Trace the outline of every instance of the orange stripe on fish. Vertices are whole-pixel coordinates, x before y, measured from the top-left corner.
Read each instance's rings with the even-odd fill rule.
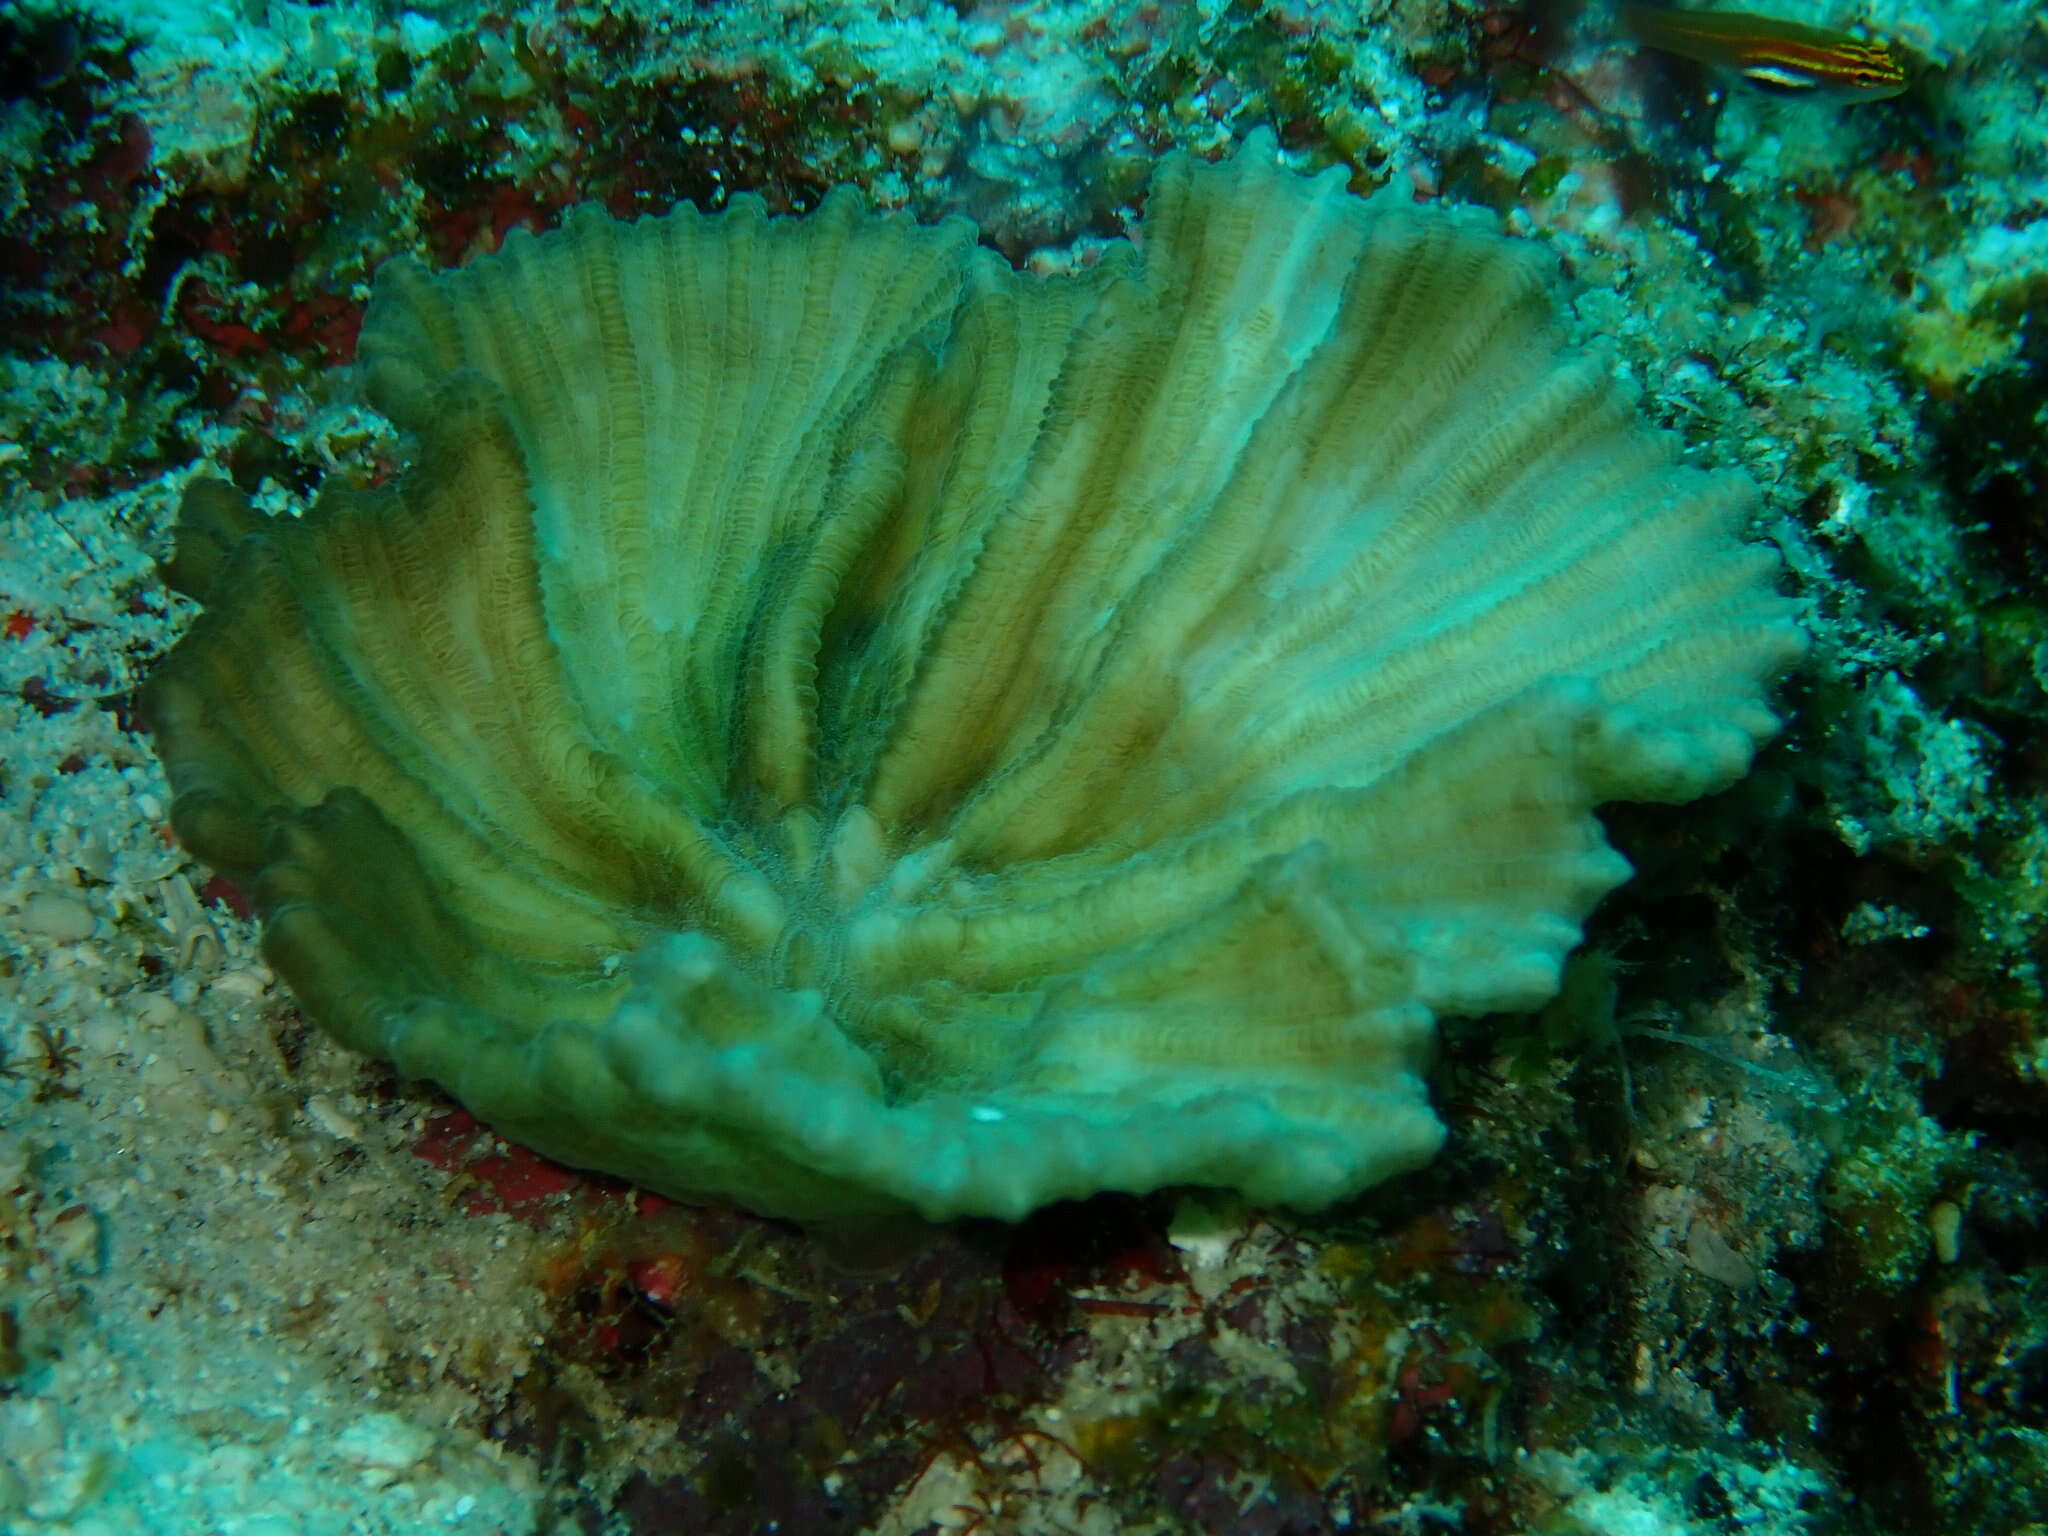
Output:
[[[1625,3],[1619,7],[1622,24],[1640,43],[1731,72],[1759,89],[1783,95],[1827,95],[1856,100],[1883,99],[1905,91],[1908,81],[1902,60],[1887,44],[1753,13],[1677,9],[1647,4]]]

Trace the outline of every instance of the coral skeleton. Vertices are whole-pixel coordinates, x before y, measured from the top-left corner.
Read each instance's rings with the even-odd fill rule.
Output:
[[[972,225],[876,217],[843,188],[807,217],[770,218],[756,199],[624,224],[593,210],[443,276],[401,259],[379,274],[361,348],[369,400],[418,440],[414,466],[378,490],[329,489],[304,518],[257,518],[217,483],[189,495],[169,576],[206,608],[146,688],[181,839],[253,895],[271,962],[317,1022],[554,1158],[793,1217],[1019,1215],[1054,1199],[1193,1182],[1314,1209],[1428,1160],[1444,1136],[1424,1089],[1437,1015],[1535,1008],[1552,995],[1587,911],[1628,873],[1592,813],[1607,799],[1682,802],[1732,782],[1775,726],[1766,690],[1803,644],[1771,551],[1741,539],[1755,499],[1746,481],[1680,466],[1603,360],[1561,347],[1549,259],[1477,216],[1349,195],[1341,171],[1296,175],[1263,132],[1222,165],[1169,156],[1156,175],[1138,241],[1073,274],[1034,279],[976,247]]]

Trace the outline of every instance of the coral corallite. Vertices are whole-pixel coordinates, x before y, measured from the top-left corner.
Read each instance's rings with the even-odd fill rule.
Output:
[[[400,260],[380,274],[361,345],[371,400],[418,439],[416,465],[379,491],[329,490],[304,519],[255,519],[214,486],[189,495],[173,577],[207,604],[146,690],[185,843],[254,893],[272,963],[318,1022],[555,1158],[784,1215],[1017,1215],[1057,1198],[1188,1181],[1313,1208],[1428,1160],[1443,1136],[1422,1086],[1437,1014],[1534,1007],[1551,994],[1586,911],[1628,872],[1591,813],[1607,798],[1683,801],[1735,779],[1774,724],[1765,690],[1802,644],[1771,553],[1740,540],[1754,497],[1742,480],[1681,468],[1601,362],[1560,350],[1545,255],[1465,215],[1350,197],[1339,174],[1295,176],[1261,133],[1227,164],[1163,163],[1135,247],[1071,277],[1026,278],[975,246],[972,227],[872,216],[845,190],[807,217],[770,219],[755,200],[623,225],[591,210],[448,276]]]

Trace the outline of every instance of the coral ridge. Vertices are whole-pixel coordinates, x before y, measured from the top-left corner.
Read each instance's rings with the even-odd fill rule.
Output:
[[[1559,352],[1546,259],[1468,216],[1357,201],[1336,175],[1294,176],[1263,133],[1220,166],[1169,157],[1156,176],[1140,244],[1055,280],[1013,274],[957,220],[922,228],[835,191],[806,219],[771,219],[755,199],[624,226],[593,210],[446,276],[398,260],[380,274],[361,343],[370,400],[419,439],[416,466],[376,492],[329,491],[303,521],[251,527],[200,495],[180,557],[208,607],[147,690],[186,844],[254,889],[272,962],[322,1024],[558,1158],[783,1214],[1019,1215],[1061,1197],[1190,1181],[1317,1207],[1427,1160],[1444,1135],[1423,1090],[1435,1016],[1540,1005],[1594,902],[1628,873],[1591,813],[1606,798],[1684,801],[1733,780],[1774,725],[1764,690],[1802,644],[1769,553],[1742,544],[1747,484],[1680,467],[1600,361]]]

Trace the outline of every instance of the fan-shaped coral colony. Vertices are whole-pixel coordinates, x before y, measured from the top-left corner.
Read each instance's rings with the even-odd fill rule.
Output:
[[[1765,690],[1802,644],[1771,553],[1741,540],[1754,499],[1741,479],[1681,468],[1601,362],[1560,349],[1546,257],[1471,215],[1349,196],[1340,174],[1295,175],[1262,132],[1226,163],[1163,162],[1135,246],[1071,276],[1026,278],[976,246],[972,226],[873,216],[845,189],[804,218],[769,218],[755,199],[624,225],[592,210],[446,276],[398,260],[380,274],[361,345],[370,400],[418,439],[415,467],[375,492],[329,489],[304,518],[260,519],[215,483],[189,494],[170,577],[206,605],[145,696],[185,844],[254,893],[273,965],[318,1022],[555,1158],[779,1214],[1019,1215],[1051,1199],[1188,1182],[1314,1208],[1429,1159],[1443,1137],[1422,1085],[1437,1014],[1534,1007],[1550,994],[1586,911],[1628,872],[1591,813],[1604,799],[1686,800],[1735,779],[1773,725]]]

